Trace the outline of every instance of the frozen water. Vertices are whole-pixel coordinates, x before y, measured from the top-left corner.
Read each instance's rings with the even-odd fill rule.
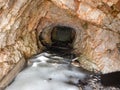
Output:
[[[48,53],[43,53],[38,55],[37,55],[31,58],[30,60],[32,64],[28,67],[19,73],[15,79],[15,81],[9,86],[4,90],[79,90],[79,87],[77,86],[78,82],[81,78],[82,81],[86,77],[88,73],[84,72],[79,68],[77,68],[69,64],[50,63],[46,62],[52,60],[46,57],[51,55]],[[58,60],[58,61],[61,60],[61,57],[57,56],[54,57],[59,59]],[[89,88],[88,86],[87,88]]]

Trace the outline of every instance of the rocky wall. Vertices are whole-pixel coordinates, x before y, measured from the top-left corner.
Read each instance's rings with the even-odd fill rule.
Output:
[[[120,4],[120,0],[79,0],[71,0],[71,2],[70,2],[67,0],[51,0],[52,2],[60,8],[61,8],[69,12],[73,15],[77,17],[82,21],[81,26],[84,29],[80,32],[82,33],[77,33],[78,38],[79,37],[78,41],[76,38],[76,42],[74,47],[76,48],[76,52],[78,53],[79,52],[83,54],[84,55],[79,57],[81,58],[80,59],[83,67],[89,66],[88,67],[88,69],[95,69],[104,73],[116,71],[119,71],[120,69],[120,51],[118,45],[119,47],[120,39],[120,7],[119,9]],[[87,58],[83,60],[83,56],[85,56]],[[72,24],[75,24],[75,22],[73,21],[74,23]],[[79,24],[80,26],[80,23]]]
[[[26,59],[30,57],[34,54],[38,53],[38,49],[36,35],[36,31],[35,29],[39,21],[39,19],[45,15],[46,11],[43,1],[45,0],[0,0],[0,82],[9,72],[9,71],[13,69],[17,63],[21,60]],[[24,67],[20,67],[21,69]],[[44,11],[43,9],[44,7]]]
[[[119,26],[120,26],[119,12],[119,8],[117,8],[116,5],[120,1],[109,1],[109,3],[106,1],[100,1],[98,0],[95,2],[92,0],[91,0],[88,2],[85,0],[79,0],[78,2],[74,2],[78,0],[71,0],[71,2],[70,2],[66,0],[52,0],[53,4],[51,3],[48,5],[49,9],[45,17],[40,20],[40,23],[38,27],[38,37],[42,30],[47,27],[54,27],[55,25],[59,25],[68,26],[74,28],[76,31],[76,37],[74,43],[74,51],[79,57],[80,62],[82,67],[92,71],[101,71],[104,73],[116,71],[119,71],[120,65],[119,67],[120,61],[120,53],[118,45],[120,42],[120,36],[119,32],[120,30]],[[50,38],[48,37],[46,37],[47,42],[50,42]],[[116,16],[113,15],[113,12],[116,12]],[[109,10],[110,8],[110,12],[106,12],[104,11]],[[112,9],[113,7],[115,8],[116,7],[116,9]],[[103,6],[103,8],[99,8]],[[45,34],[48,35],[50,34]]]

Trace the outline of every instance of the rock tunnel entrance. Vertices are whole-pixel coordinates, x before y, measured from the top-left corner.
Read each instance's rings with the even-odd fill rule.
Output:
[[[46,49],[54,51],[60,51],[60,53],[63,49],[63,52],[67,51],[71,51],[73,48],[73,44],[75,39],[75,35],[76,35],[75,29],[71,28],[73,27],[63,26],[58,25],[56,26],[55,26],[50,29],[45,29],[40,33],[39,38],[39,39],[42,44],[42,45],[46,47]],[[50,41],[48,43],[46,38],[45,37],[45,36],[49,36],[48,40]]]

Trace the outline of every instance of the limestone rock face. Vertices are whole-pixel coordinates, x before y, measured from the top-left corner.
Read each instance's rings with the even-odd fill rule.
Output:
[[[38,40],[39,34],[47,27],[52,27],[58,25],[68,26],[74,28],[76,31],[76,35],[74,43],[74,47],[75,51],[74,51],[80,58],[80,62],[83,67],[89,70],[94,70],[101,71],[104,73],[115,71],[120,71],[120,6],[120,0],[66,0],[0,0],[0,80],[2,80],[5,75],[11,70],[14,68],[14,67],[21,59],[22,58],[26,59],[42,50],[44,48]],[[49,36],[48,34],[48,42],[50,41]]]
[[[40,17],[44,16],[44,12],[41,12],[42,7],[38,9],[38,8],[43,1],[42,0],[38,1],[40,0],[31,1],[33,0],[0,0],[0,80],[2,80],[5,75],[23,58],[25,59],[30,57],[31,55],[36,54],[38,49],[37,48],[36,31],[35,32],[36,25],[39,21]]]
[[[98,2],[97,4],[96,2],[94,7],[94,2],[92,0],[89,2],[83,0],[76,2],[73,0],[70,1],[72,2],[68,2],[67,0],[52,0],[52,2],[56,5],[50,4],[48,5],[49,9],[49,10],[45,17],[41,19],[40,23],[38,26],[38,34],[45,28],[50,26],[53,27],[57,25],[60,25],[72,27],[76,30],[76,38],[74,42],[74,46],[75,52],[79,56],[80,56],[80,60],[81,66],[89,70],[101,71],[104,73],[115,71],[119,71],[120,65],[119,67],[120,61],[120,53],[118,45],[120,42],[120,27],[119,29],[120,24],[120,20],[118,16],[119,14],[119,10],[116,6],[117,2],[118,4],[118,1],[114,2],[110,1],[111,5],[109,7],[109,3],[108,3],[104,1],[98,1]],[[116,16],[113,15],[113,12],[116,12]],[[110,12],[106,12],[106,10],[110,10]],[[49,37],[48,38],[47,40],[50,41]],[[81,58],[80,54],[82,54],[82,58]],[[113,7],[115,8],[116,7],[116,9],[112,9]],[[51,35],[47,34],[46,35],[50,36]],[[99,8],[102,7],[103,5],[103,8]],[[84,55],[84,59],[83,57]]]

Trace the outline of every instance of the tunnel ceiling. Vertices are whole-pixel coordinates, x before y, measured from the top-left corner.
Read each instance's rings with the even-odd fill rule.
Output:
[[[97,1],[91,0],[70,0],[72,1],[64,0],[1,0],[0,3],[0,49],[1,47],[0,54],[0,81],[2,81],[4,76],[12,69],[18,64],[23,65],[20,63],[24,63],[26,59],[39,52],[43,49],[43,45],[37,40],[39,40],[39,36],[43,29],[47,27],[48,27],[48,29],[55,26],[60,25],[74,28],[76,33],[75,39],[73,44],[74,52],[79,56],[82,67],[86,67],[86,68],[91,70],[95,69],[96,70],[101,71],[104,73],[120,70],[120,44],[120,6],[120,0],[95,0]],[[45,32],[46,42],[50,42],[50,36],[46,34],[46,33],[50,33],[49,32]]]

